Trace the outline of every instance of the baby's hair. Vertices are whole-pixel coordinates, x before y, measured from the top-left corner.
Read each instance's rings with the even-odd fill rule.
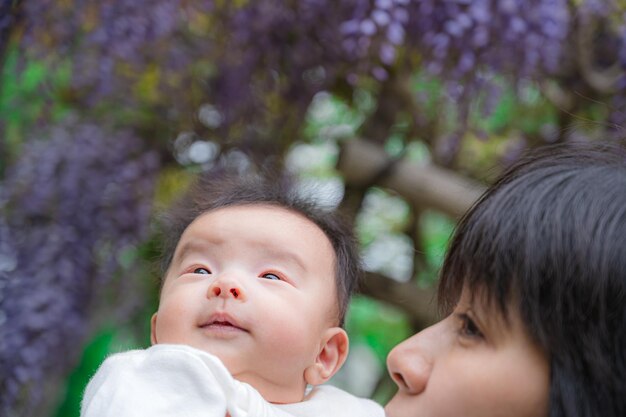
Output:
[[[593,416],[616,417],[626,415],[626,148],[620,143],[577,144],[550,147],[523,159],[510,168],[479,200],[459,223],[443,265],[439,290],[440,305],[448,313],[457,302],[464,287],[474,295],[480,295],[506,318],[510,309],[518,309],[527,331],[548,356],[551,365],[550,416]]]
[[[219,208],[260,204],[274,206],[300,214],[319,227],[330,241],[335,255],[334,264],[336,293],[338,305],[338,323],[342,326],[350,299],[361,276],[361,268],[357,245],[350,227],[336,211],[324,210],[313,201],[299,193],[292,178],[285,174],[269,173],[241,173],[223,169],[204,172],[199,175],[184,196],[171,207],[161,218],[163,241],[161,264],[161,270],[163,278],[172,261],[176,247],[185,229],[197,218],[203,214]]]

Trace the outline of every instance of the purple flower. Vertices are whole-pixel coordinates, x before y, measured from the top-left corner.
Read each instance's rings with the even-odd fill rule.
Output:
[[[0,193],[0,283],[0,393],[0,415],[31,415],[43,397],[43,383],[62,376],[75,365],[95,309],[105,301],[101,294],[108,293],[116,297],[116,304],[122,309],[124,305],[124,288],[132,288],[132,273],[125,277],[125,284],[115,290],[113,279],[122,269],[119,260],[123,252],[135,246],[146,236],[155,176],[159,166],[159,160],[138,138],[127,132],[107,133],[95,125],[60,125],[43,138],[26,143],[21,157],[8,172]]]

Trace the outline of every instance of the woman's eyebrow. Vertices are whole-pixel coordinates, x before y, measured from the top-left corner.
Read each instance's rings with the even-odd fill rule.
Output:
[[[491,303],[485,304],[475,301],[470,308],[474,314],[476,319],[482,323],[486,328],[490,329],[492,333],[502,336],[508,334],[511,330],[509,320],[499,308],[495,304]]]
[[[486,293],[480,291],[476,291],[461,298],[460,302],[467,310],[472,312],[473,317],[482,325],[494,330],[503,329],[507,329],[507,324],[505,318],[494,303],[497,302],[489,297]]]

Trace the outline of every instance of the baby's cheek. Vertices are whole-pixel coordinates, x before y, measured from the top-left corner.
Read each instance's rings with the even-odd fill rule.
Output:
[[[164,303],[159,309],[157,313],[156,332],[158,343],[181,343],[185,342],[184,337],[187,327],[192,324],[189,310],[185,306],[180,304]]]
[[[315,355],[316,347],[320,342],[312,335],[316,331],[303,323],[294,323],[293,320],[286,320],[281,323],[276,321],[270,330],[268,328],[265,334],[266,345],[269,350],[268,355],[270,355],[278,361],[277,363],[292,364],[290,366],[301,367],[310,362]]]

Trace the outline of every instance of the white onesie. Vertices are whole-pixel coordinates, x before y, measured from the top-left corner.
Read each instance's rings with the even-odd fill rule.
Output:
[[[381,406],[371,400],[356,397],[332,386],[318,386],[313,388],[301,402],[289,404],[272,404],[262,398],[258,391],[248,384],[235,380],[217,357],[200,350],[184,345],[159,344],[144,350],[134,350],[113,355],[106,359],[87,386],[82,402],[81,417],[225,417],[227,412],[233,417],[385,417]]]

